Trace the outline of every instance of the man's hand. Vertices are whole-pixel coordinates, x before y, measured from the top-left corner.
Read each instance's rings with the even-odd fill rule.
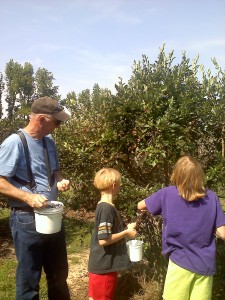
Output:
[[[49,200],[44,196],[39,194],[35,194],[27,193],[26,202],[28,205],[34,208],[41,208],[47,205],[47,202],[45,201]]]
[[[57,182],[57,187],[59,191],[64,191],[69,190],[70,186],[70,181],[65,179],[61,179],[63,180]]]

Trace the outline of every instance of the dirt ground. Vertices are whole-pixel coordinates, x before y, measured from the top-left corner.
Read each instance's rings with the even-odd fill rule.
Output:
[[[87,289],[88,283],[88,278],[87,265],[89,253],[89,250],[85,250],[83,253],[68,255],[69,269],[69,275],[67,280],[69,287],[71,295],[72,300],[88,299]],[[77,258],[78,262],[74,264],[71,264],[71,260],[74,256]]]
[[[73,254],[68,255],[69,271],[68,279],[68,283],[71,295],[71,300],[81,300],[88,299],[87,293],[88,277],[87,266],[89,253],[89,249],[84,251],[85,252]],[[10,232],[9,228],[7,228],[0,240],[0,258],[15,258],[15,255],[13,243]],[[78,216],[74,216],[78,219],[85,217],[81,214]],[[76,260],[76,263],[71,263],[75,256]]]
[[[81,253],[71,254],[68,255],[69,271],[68,280],[67,280],[69,287],[71,296],[71,300],[84,300],[88,299],[88,274],[87,267],[89,254],[89,250],[85,250]],[[128,273],[124,271],[124,273],[119,274],[115,300],[126,300],[130,299],[145,300],[159,300],[153,296],[147,298],[142,296],[134,298],[133,299],[132,294],[138,294],[142,289],[137,279],[135,272]],[[13,244],[10,231],[8,232],[4,232],[4,236],[0,242],[0,258],[10,258],[15,257]],[[80,213],[68,211],[66,216],[78,219],[86,219],[93,220],[93,214],[88,214],[88,215],[84,212]],[[139,265],[137,272],[139,273],[143,266]],[[154,289],[158,289],[155,287],[152,291],[154,295]]]
[[[71,296],[71,300],[81,300],[88,299],[88,273],[87,269],[89,253],[89,250],[85,250],[81,253],[72,254],[68,255],[69,271],[68,279],[67,280],[69,287]],[[78,210],[80,211],[68,210],[63,214],[68,218],[74,218],[78,220],[94,221],[94,212],[90,212],[88,213],[83,209]],[[72,259],[76,258],[76,263],[72,263]]]
[[[79,254],[69,255],[68,254],[69,270],[68,283],[71,295],[71,300],[81,300],[88,299],[87,292],[88,277],[87,268],[87,264],[89,253],[88,249],[84,252]],[[6,238],[3,240],[1,240],[1,244],[0,257],[3,258],[10,258],[14,257],[14,248],[11,239]],[[78,262],[74,264],[71,263],[73,256],[76,256]]]

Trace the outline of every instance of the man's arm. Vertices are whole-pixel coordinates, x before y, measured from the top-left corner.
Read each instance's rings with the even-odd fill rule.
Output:
[[[11,198],[13,198],[20,201],[25,203],[32,207],[36,207],[39,208],[44,206],[45,201],[49,200],[45,197],[45,196],[37,194],[33,194],[22,190],[14,186],[5,178],[1,176],[0,177],[0,193],[5,196]]]

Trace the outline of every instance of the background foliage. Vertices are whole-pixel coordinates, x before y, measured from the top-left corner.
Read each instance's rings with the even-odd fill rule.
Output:
[[[94,85],[92,91],[88,89],[83,91],[78,95],[72,90],[63,100],[58,93],[58,87],[53,84],[54,78],[52,73],[45,69],[40,69],[34,74],[33,66],[29,63],[22,65],[11,60],[7,64],[4,73],[0,71],[0,141],[27,123],[27,117],[32,101],[40,96],[51,96],[57,99],[70,110],[72,117],[67,123],[55,131],[54,135],[58,148],[61,167],[66,177],[71,180],[72,187],[69,192],[61,195],[61,199],[65,201],[69,207],[76,209],[80,207],[93,210],[99,197],[93,188],[92,183],[94,173],[104,166],[113,167],[119,170],[123,177],[121,192],[117,198],[117,206],[128,219],[135,215],[137,202],[161,187],[169,185],[171,170],[175,162],[181,155],[189,154],[199,158],[205,169],[207,187],[212,188],[222,198],[224,194],[225,162],[224,156],[225,148],[224,144],[225,130],[225,74],[214,59],[212,60],[215,68],[214,73],[198,64],[198,56],[191,62],[184,51],[180,62],[177,61],[173,51],[167,54],[163,45],[155,62],[150,62],[147,56],[143,55],[140,61],[134,61],[130,79],[125,83],[120,77],[119,82],[115,84],[116,93],[112,94],[110,90],[100,88],[98,84]],[[3,118],[3,93],[5,93],[6,109],[7,116]],[[151,244],[151,238],[146,236],[146,241]]]
[[[224,162],[224,103],[225,99],[224,94],[224,73],[213,59],[216,72],[213,76],[210,70],[205,71],[204,66],[198,65],[198,57],[191,64],[184,51],[181,62],[174,63],[175,59],[173,51],[167,55],[163,46],[155,63],[151,63],[144,54],[141,60],[133,63],[131,79],[125,84],[121,78],[116,86],[116,94],[112,95],[109,90],[101,89],[97,84],[93,87],[93,91],[85,90],[78,97],[72,92],[62,102],[71,109],[73,116],[67,125],[62,127],[56,134],[62,167],[73,183],[73,192],[71,204],[75,206],[79,204],[88,208],[94,207],[96,199],[91,182],[95,171],[104,166],[116,167],[123,175],[123,185],[121,193],[118,197],[118,205],[126,214],[131,215],[134,211],[137,201],[141,199],[158,188],[169,184],[171,171],[176,160],[183,154],[190,154],[200,159],[204,166],[206,174],[207,186],[223,196]]]

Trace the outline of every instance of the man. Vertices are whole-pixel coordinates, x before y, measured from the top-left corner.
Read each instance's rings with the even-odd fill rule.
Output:
[[[66,280],[68,275],[68,267],[66,247],[64,229],[63,224],[60,232],[52,234],[44,234],[38,233],[35,229],[34,208],[40,208],[46,205],[46,200],[57,200],[58,190],[63,191],[68,190],[70,185],[69,180],[64,179],[60,172],[59,167],[56,147],[51,135],[55,129],[59,127],[61,123],[67,121],[70,116],[58,102],[49,97],[43,97],[34,101],[31,107],[31,113],[29,121],[26,127],[21,130],[27,140],[29,161],[34,182],[31,188],[31,179],[28,174],[27,158],[24,150],[24,146],[18,134],[14,133],[4,140],[0,148],[0,193],[8,197],[11,209],[10,216],[10,226],[14,242],[16,256],[18,261],[16,276],[16,300],[39,300],[39,284],[41,276],[42,268],[45,272],[48,286],[48,299],[55,300],[65,300],[70,299],[69,291]]]

